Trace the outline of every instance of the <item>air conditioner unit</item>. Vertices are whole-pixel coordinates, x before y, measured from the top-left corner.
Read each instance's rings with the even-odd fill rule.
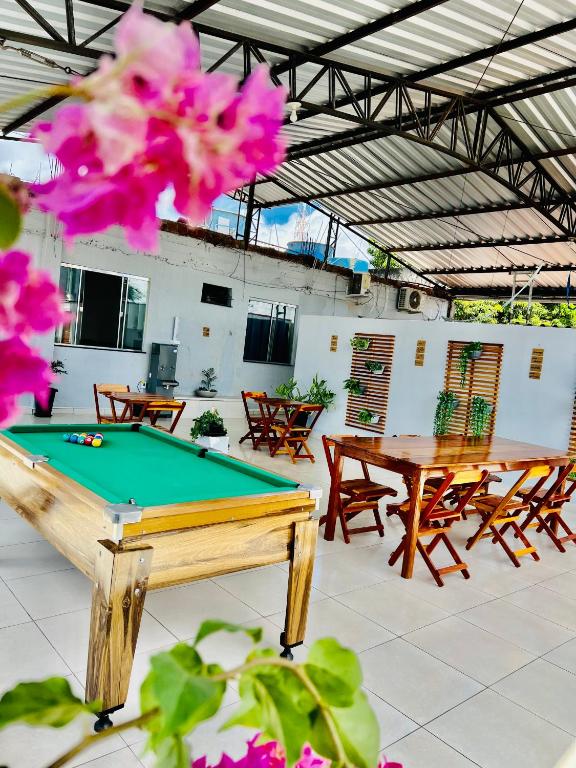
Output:
[[[420,310],[423,295],[421,291],[410,287],[401,287],[398,292],[397,309],[400,311],[405,311],[415,313],[422,311]]]
[[[367,295],[370,289],[371,279],[370,275],[366,273],[356,273],[351,276],[348,286],[347,295],[349,297],[359,297]]]

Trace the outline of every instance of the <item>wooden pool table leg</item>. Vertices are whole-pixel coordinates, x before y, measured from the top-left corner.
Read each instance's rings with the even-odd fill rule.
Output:
[[[112,725],[108,714],[124,705],[127,696],[133,660],[144,603],[153,550],[150,546],[135,550],[124,550],[110,541],[100,541],[95,565],[86,686],[86,701],[101,700],[102,710],[95,725],[95,730],[102,730]]]
[[[292,660],[291,648],[300,644],[304,641],[313,571],[319,520],[311,519],[294,523],[294,537],[290,562],[285,625],[280,640],[283,650],[281,656]]]

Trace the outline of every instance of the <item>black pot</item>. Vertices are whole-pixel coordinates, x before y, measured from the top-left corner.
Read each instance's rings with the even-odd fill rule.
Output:
[[[308,424],[309,414],[305,412],[301,412],[296,416],[295,423],[294,421],[295,426],[306,427]]]
[[[42,406],[39,401],[35,398],[34,412],[34,416],[39,417],[51,417],[52,413],[55,396],[58,390],[56,388],[50,387],[48,401],[45,407]]]

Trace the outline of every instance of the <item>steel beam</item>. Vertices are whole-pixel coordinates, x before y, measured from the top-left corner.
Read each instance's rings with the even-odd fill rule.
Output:
[[[491,213],[498,213],[527,208],[527,204],[520,202],[509,202],[490,205],[483,205],[472,207],[462,207],[444,210],[423,212],[387,217],[388,218],[375,218],[350,221],[350,225],[363,225],[394,224],[428,220],[435,220],[449,218],[457,218],[463,216]]]
[[[64,38],[42,14],[26,0],[14,0],[31,18],[55,40],[65,42]]]
[[[562,266],[550,264],[541,265],[541,264],[500,266],[480,267],[435,269],[427,270],[422,274],[433,276],[465,275],[472,274],[511,274],[515,272],[523,272],[534,271],[539,268],[539,272],[568,272],[576,270],[576,264]]]
[[[65,0],[66,19],[67,25],[67,32],[68,42],[72,45],[76,45],[75,26],[73,0]]]
[[[510,298],[510,294],[512,289],[511,285],[496,287],[475,287],[453,288],[446,286],[452,298],[484,299],[485,298],[489,299]],[[558,302],[566,297],[566,288],[562,287],[555,287],[551,288],[542,286],[535,286],[533,289],[532,299],[539,301],[549,301]],[[575,302],[576,297],[572,297]]]
[[[216,5],[219,0],[196,0],[187,5],[173,17],[173,21],[191,20],[212,7],[212,6]]]
[[[70,43],[62,38],[57,39],[42,37],[4,28],[0,28],[0,38],[9,41],[29,46],[62,52],[68,54],[80,56],[86,58],[97,59],[104,55],[103,51],[87,48]]]
[[[414,244],[399,246],[389,246],[389,248],[394,254],[399,253],[409,253],[429,251],[463,250],[483,248],[504,247],[514,247],[522,245],[536,245],[562,243],[570,242],[574,239],[564,235],[551,235],[549,236],[526,237],[512,238],[496,238],[484,240],[476,240],[468,242],[463,242],[459,241],[438,243],[422,244]]]

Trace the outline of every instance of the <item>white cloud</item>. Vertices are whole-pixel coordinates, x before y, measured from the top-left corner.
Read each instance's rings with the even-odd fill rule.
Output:
[[[7,173],[14,175],[28,182],[46,181],[54,176],[56,171],[56,161],[47,156],[40,145],[32,142],[0,140],[0,172]]]

